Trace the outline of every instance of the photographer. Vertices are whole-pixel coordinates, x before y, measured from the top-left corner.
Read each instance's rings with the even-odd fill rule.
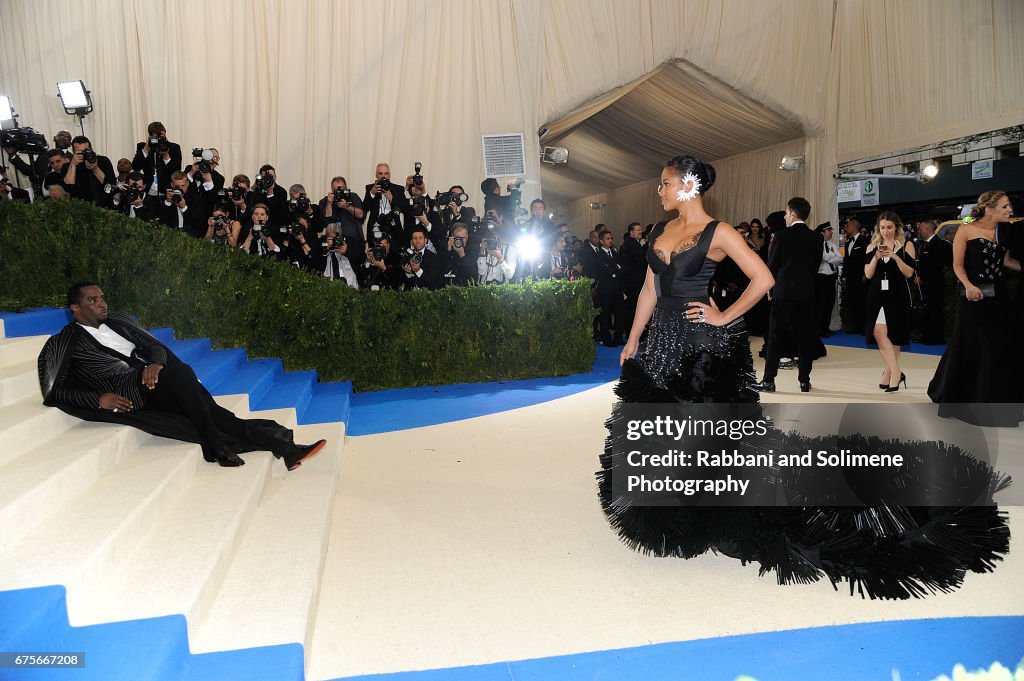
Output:
[[[365,250],[366,244],[361,227],[361,222],[365,214],[360,197],[348,189],[346,178],[337,175],[331,181],[330,193],[322,198],[318,204],[328,231],[337,231],[344,235],[350,249],[347,255],[354,269],[358,271],[365,259]]]
[[[313,203],[309,198],[303,185],[299,184],[294,184],[289,187],[289,212],[292,220],[296,219],[300,214],[305,217],[308,225],[318,234],[323,233],[325,225],[319,205]]]
[[[307,214],[299,212],[295,214],[290,223],[283,227],[278,228],[279,238],[277,242],[281,248],[280,257],[294,266],[307,271],[316,271],[316,265],[320,257],[320,244],[315,228],[311,223]]]
[[[232,177],[232,185],[219,192],[217,196],[222,196],[222,200],[229,204],[229,214],[231,218],[240,222],[244,227],[252,223],[250,208],[249,209],[252,194],[250,180],[247,175],[239,174]]]
[[[207,220],[207,227],[204,238],[215,245],[226,245],[231,248],[237,247],[241,231],[241,224],[236,220],[232,220],[229,215],[229,207],[221,202],[214,207],[211,215]]]
[[[206,208],[202,197],[198,191],[190,185],[184,172],[176,171],[171,175],[169,187],[164,191],[161,204],[158,208],[160,222],[173,229],[182,230],[194,237],[199,238],[203,237],[207,229]]]
[[[72,156],[69,164],[64,167],[63,183],[69,191],[70,196],[102,206],[108,205],[104,187],[108,180],[112,180],[115,176],[112,164],[106,156],[98,155],[93,149],[90,141],[85,135],[72,138]]]
[[[487,178],[480,184],[485,200],[484,209],[485,213],[492,210],[502,216],[503,224],[512,226],[515,222],[515,217],[521,201],[521,186],[523,182],[522,178],[517,179],[514,184],[507,185],[508,195],[502,196],[500,192],[500,186],[496,178]]]
[[[415,174],[406,178],[406,188],[409,198],[408,203],[404,211],[404,226],[402,246],[406,246],[411,243],[412,230],[420,228],[426,232],[428,239],[427,248],[437,254],[443,253],[446,246],[447,233],[443,233],[440,217],[434,206],[433,200],[427,195],[422,175],[419,174],[419,163],[416,163],[417,170]]]
[[[289,220],[288,199],[288,194],[284,188],[277,184],[276,170],[269,164],[263,164],[253,182],[253,196],[249,199],[254,202],[262,203],[268,211],[270,224],[275,227],[287,226]]]
[[[469,231],[466,225],[460,222],[455,224],[447,241],[447,267],[443,279],[444,285],[456,285],[463,286],[478,280],[477,257],[467,257],[467,253],[470,252]]]
[[[58,149],[52,149],[47,154],[48,170],[44,177],[42,187],[42,196],[49,198],[53,187],[60,187],[62,198],[67,198],[67,188],[64,182],[65,167],[70,163],[70,157],[62,151]]]
[[[147,196],[145,180],[141,172],[131,171],[125,183],[116,185],[106,185],[103,190],[109,194],[112,209],[128,217],[144,220],[150,220],[159,217],[159,211],[157,206],[158,198]]]
[[[407,201],[402,188],[391,183],[391,176],[389,164],[381,163],[376,166],[376,179],[372,184],[366,185],[366,192],[362,202],[363,207],[367,215],[367,241],[370,241],[370,229],[375,223],[383,229],[389,226],[379,219],[392,213],[401,213],[406,206]],[[401,237],[398,230],[388,230],[392,238]]]
[[[477,217],[474,209],[465,204],[470,199],[461,185],[452,185],[446,193],[439,193],[436,197],[435,203],[441,219],[442,228],[450,232],[456,223],[471,225]]]
[[[479,255],[477,264],[480,282],[485,284],[494,283],[507,283],[512,281],[516,270],[518,259],[515,247],[504,240],[502,236],[502,229],[503,217],[493,209],[489,209],[480,225],[480,235]]]
[[[167,140],[166,128],[160,121],[154,121],[147,126],[147,140],[136,144],[136,151],[132,164],[133,169],[142,173],[145,179],[146,191],[155,194],[164,192],[170,185],[170,177],[173,172],[182,170],[182,153],[179,145]],[[155,173],[157,181],[157,188],[151,187]]]
[[[363,266],[363,287],[372,290],[398,290],[403,282],[404,274],[400,266],[400,258],[397,252],[391,252],[391,245],[390,234],[377,228],[370,231],[370,240],[366,253],[366,261]]]
[[[333,280],[343,280],[352,288],[359,288],[357,277],[354,267],[349,258],[349,253],[355,254],[354,247],[350,246],[346,235],[337,230],[339,223],[329,224],[322,243],[322,254],[317,260],[315,268],[323,273],[324,277]]]
[[[559,235],[547,257],[537,268],[537,276],[541,278],[564,279],[574,281],[582,276],[582,266],[579,262],[575,248],[575,237]]]
[[[220,165],[220,154],[216,148],[205,149],[201,148],[192,148],[193,162],[184,169],[190,184],[196,187],[196,189],[202,191],[208,202],[212,205],[214,195],[222,192],[226,178],[215,169]]]
[[[428,240],[426,230],[419,226],[415,226],[411,229],[409,246],[402,254],[401,268],[405,275],[404,288],[407,290],[415,288],[428,288],[434,291],[442,286],[442,272],[443,266],[438,255],[427,249]]]
[[[14,144],[6,144],[3,148],[8,155],[11,166],[19,172],[29,180],[37,197],[48,196],[43,188],[46,176],[50,170],[49,153],[53,151],[59,151],[66,158],[70,158],[71,133],[63,129],[54,136],[54,148],[38,154],[31,163],[27,162],[18,155],[22,153],[27,153]]]
[[[548,219],[546,205],[542,199],[538,198],[532,201],[530,205],[530,216],[528,221],[523,225],[527,231],[535,236],[545,248],[552,244],[556,239],[558,231],[553,222]]]
[[[252,210],[252,226],[243,239],[240,249],[252,255],[277,257],[281,250],[275,241],[271,231],[268,208],[265,204],[257,203]]]
[[[0,165],[0,201],[11,200],[20,201],[24,203],[31,203],[31,198],[28,191],[13,186],[8,179],[6,167]]]

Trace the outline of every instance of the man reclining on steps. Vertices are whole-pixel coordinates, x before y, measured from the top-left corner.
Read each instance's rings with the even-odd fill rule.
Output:
[[[47,340],[38,358],[40,385],[45,405],[58,407],[67,413],[85,420],[118,423],[133,426],[151,434],[200,444],[206,461],[230,468],[246,463],[237,454],[257,450],[267,450],[284,460],[288,470],[293,470],[324,448],[325,439],[306,446],[294,444],[292,431],[271,420],[241,419],[216,403],[189,365],[181,361],[163,344],[124,314],[110,314],[103,292],[94,282],[84,282],[73,285],[68,291],[67,303],[75,319],[61,331]]]

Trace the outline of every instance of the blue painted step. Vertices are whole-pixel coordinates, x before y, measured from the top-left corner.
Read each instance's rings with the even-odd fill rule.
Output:
[[[250,409],[254,409],[253,405],[266,394],[274,382],[277,376],[283,373],[283,365],[279,359],[250,359],[242,365],[234,372],[223,380],[213,386],[207,386],[214,395],[226,395],[247,393],[249,397]]]
[[[72,669],[3,669],[0,676],[5,681],[60,681],[71,678],[81,681],[108,681],[112,679],[131,679],[135,681],[230,681],[234,679],[257,681],[300,681],[304,678],[303,663],[303,648],[300,643],[195,655],[189,653],[185,617],[178,615],[72,628],[68,622],[64,586],[49,586],[38,588],[0,592],[0,650],[32,652],[85,652],[85,667]]]
[[[208,390],[226,379],[240,368],[246,362],[246,351],[239,349],[228,349],[226,350],[212,350],[190,361],[192,367],[200,381]]]
[[[303,423],[304,412],[313,394],[313,387],[317,382],[317,373],[313,371],[299,371],[279,374],[273,384],[263,397],[256,401],[253,407],[256,410],[263,410],[295,407],[299,423]]]
[[[9,337],[19,337],[37,335],[51,335],[57,332],[73,319],[68,308],[36,308],[20,313],[0,312],[0,318],[4,323],[4,336]]]
[[[342,383],[318,383],[313,386],[312,396],[299,422],[305,424],[343,422],[348,424],[351,411],[352,382]]]

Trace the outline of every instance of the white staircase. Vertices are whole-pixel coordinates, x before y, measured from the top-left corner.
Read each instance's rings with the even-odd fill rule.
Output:
[[[46,337],[0,339],[0,591],[57,584],[66,586],[69,621],[75,626],[176,614],[186,615],[192,653],[288,643],[310,644],[344,440],[344,423],[296,426],[294,408],[250,413],[246,394],[215,398],[241,417],[272,418],[295,430],[296,443],[328,439],[327,448],[291,474],[267,452],[244,454],[245,467],[223,468],[204,462],[198,445],[151,436],[129,427],[80,421],[41,403],[35,361]]]

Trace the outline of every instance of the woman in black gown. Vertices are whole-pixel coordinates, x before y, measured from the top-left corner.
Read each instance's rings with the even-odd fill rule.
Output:
[[[865,335],[868,345],[877,344],[885,366],[878,386],[888,392],[898,391],[901,381],[906,388],[905,376],[899,366],[900,346],[910,343],[911,299],[909,280],[915,272],[916,253],[913,244],[905,241],[905,228],[899,216],[894,211],[883,211],[878,217],[872,238],[865,253],[864,275],[869,281],[866,303],[866,320]]]
[[[653,228],[647,257],[649,266],[629,338],[621,356],[622,372],[615,390],[619,400],[606,424],[609,432],[597,477],[600,502],[610,524],[625,544],[645,554],[691,558],[711,550],[760,565],[760,573],[775,572],[779,583],[809,583],[825,577],[834,585],[842,581],[871,598],[909,598],[959,587],[967,570],[987,572],[1008,548],[1009,530],[991,499],[1008,481],[987,465],[954,448],[943,448],[934,456],[915,459],[931,478],[952,479],[979,491],[989,505],[820,507],[796,506],[755,507],[645,504],[621,491],[614,482],[632,470],[620,436],[638,404],[757,403],[752,358],[742,316],[774,284],[770,272],[734,229],[707,216],[700,198],[715,182],[714,168],[690,156],[672,158],[664,168],[658,190],[665,210],[679,210],[679,217]],[[708,283],[722,258],[731,257],[751,282],[741,297],[724,312],[708,303]],[[822,446],[821,438],[768,431],[776,451],[801,452]],[[930,464],[946,464],[950,475],[944,478]],[[936,450],[933,442],[918,448],[911,442],[909,450]]]
[[[1006,194],[1000,190],[983,193],[972,212],[973,222],[959,226],[953,244],[953,268],[957,281],[957,314],[953,334],[928,388],[928,394],[933,402],[944,404],[973,404],[1018,403],[1024,400],[1024,394],[1013,365],[1018,360],[1019,349],[1008,326],[1011,310],[1007,294],[1003,287],[1004,268],[1020,271],[1020,262],[1010,256],[1005,244],[999,242],[997,226],[1011,217],[1012,207]],[[973,420],[982,425],[1015,425],[1022,420],[1019,408],[1000,409],[1001,418],[990,412],[986,418],[980,411]]]

